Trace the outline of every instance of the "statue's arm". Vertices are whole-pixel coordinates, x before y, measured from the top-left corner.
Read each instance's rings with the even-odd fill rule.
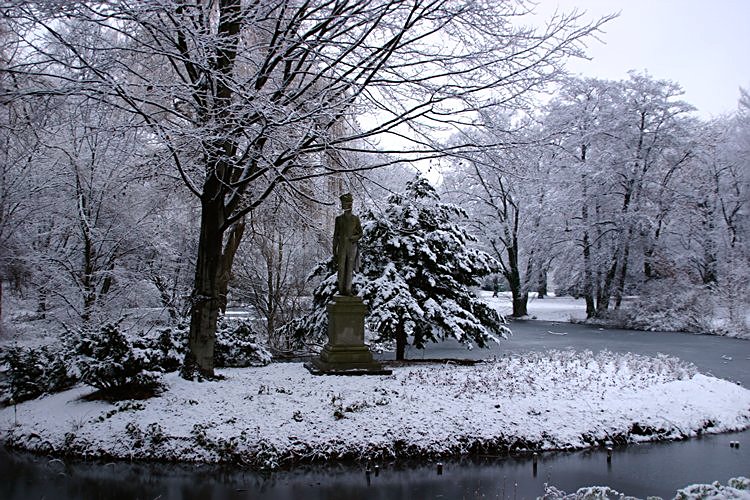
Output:
[[[338,217],[335,222],[334,232],[332,242],[332,253],[335,261],[338,256],[339,241],[340,225]]]
[[[352,232],[351,239],[352,242],[356,242],[360,240],[363,234],[363,232],[361,224],[359,217],[355,217],[355,221],[354,228]]]

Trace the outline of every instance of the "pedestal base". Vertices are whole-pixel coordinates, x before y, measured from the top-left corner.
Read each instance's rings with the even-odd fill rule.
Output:
[[[328,363],[321,361],[318,357],[304,364],[305,368],[313,375],[392,375],[392,370],[383,368],[378,362],[373,360],[370,363],[357,365],[336,363]]]
[[[304,365],[314,375],[388,375],[393,374],[391,370],[384,369],[380,363],[374,360],[368,346],[364,344],[364,319],[366,312],[366,307],[359,297],[351,296],[335,296],[333,302],[328,305],[329,325],[328,333],[329,341],[319,356]]]

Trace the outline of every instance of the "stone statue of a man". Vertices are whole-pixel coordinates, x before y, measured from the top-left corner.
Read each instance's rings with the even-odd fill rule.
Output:
[[[349,193],[340,196],[343,213],[336,217],[333,239],[333,255],[338,273],[338,293],[341,295],[352,296],[352,280],[353,272],[358,270],[359,264],[359,257],[358,242],[362,236],[362,228],[359,218],[352,213],[353,196]]]

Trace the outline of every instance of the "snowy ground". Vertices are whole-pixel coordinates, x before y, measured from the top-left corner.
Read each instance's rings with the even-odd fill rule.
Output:
[[[548,321],[568,322],[573,321],[582,321],[586,319],[585,299],[576,299],[570,296],[556,297],[553,293],[542,299],[537,298],[535,291],[529,294],[528,308],[529,318],[534,319]],[[508,316],[512,313],[512,301],[510,292],[502,292],[498,293],[498,297],[494,297],[492,292],[481,291],[480,295],[487,303],[495,308],[502,314]]]
[[[300,363],[280,363],[258,368],[220,370],[224,381],[193,383],[172,374],[166,377],[167,390],[158,398],[113,404],[80,399],[92,390],[86,386],[0,410],[0,429],[7,444],[37,451],[92,456],[219,462],[230,461],[271,468],[301,461],[429,456],[453,456],[470,453],[580,448],[615,443],[688,437],[699,433],[737,430],[750,427],[750,391],[732,383],[695,373],[695,369],[673,358],[563,351],[519,355],[473,366],[439,365],[397,366],[388,377],[314,377]]]
[[[717,482],[710,484],[694,484],[676,491],[675,500],[726,500],[730,499],[737,500],[750,500],[750,479],[743,477],[731,478],[725,486]],[[637,499],[625,496],[617,491],[607,487],[598,486],[582,488],[570,495],[554,487],[548,487],[544,496],[539,500],[606,500],[610,499],[633,500]]]

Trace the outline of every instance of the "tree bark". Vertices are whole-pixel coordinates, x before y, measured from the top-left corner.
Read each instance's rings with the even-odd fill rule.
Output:
[[[405,359],[405,351],[407,340],[406,332],[402,324],[398,324],[396,334],[395,336],[396,340],[396,360],[400,361]]]
[[[622,301],[627,273],[629,254],[629,240],[632,234],[630,230],[628,232],[628,237],[626,241],[619,272],[618,280],[615,289],[615,311],[620,308]]]
[[[546,297],[548,293],[548,276],[547,269],[543,268],[540,268],[538,283],[537,290],[537,298],[542,299]]]
[[[589,221],[588,208],[588,189],[586,176],[584,173],[581,177],[582,194],[581,209],[581,219],[583,228],[582,241],[582,252],[584,263],[583,290],[583,294],[586,304],[586,311],[587,319],[594,317],[597,313],[593,290],[593,277],[591,257],[591,244],[588,226]],[[584,143],[581,147],[581,155],[580,159],[583,164],[586,160],[587,147]]]
[[[512,297],[512,317],[520,317],[526,315],[526,301],[528,294],[522,293],[522,288],[519,269],[518,268],[518,251],[514,240],[514,245],[508,247],[507,251],[508,257],[508,270],[505,274],[506,279],[510,288]]]
[[[36,311],[40,319],[45,319],[47,310],[47,294],[46,289],[42,288],[37,292],[37,307]]]
[[[506,279],[511,290],[513,307],[512,313],[512,317],[521,317],[527,315],[527,307],[528,293],[523,291],[523,287],[519,267],[519,254],[517,234],[518,214],[516,210],[515,221],[512,234],[509,239],[513,244],[507,247],[508,263],[507,269],[504,273]]]
[[[512,295],[513,308],[512,317],[522,317],[528,315],[527,309],[528,299],[528,293],[520,293],[520,289],[516,295],[515,291]]]
[[[613,287],[619,265],[618,264],[620,260],[617,255],[615,255],[611,265],[604,277],[604,281],[597,294],[596,311],[596,315],[600,317],[604,316],[609,307],[612,296]]]
[[[188,347],[182,371],[183,377],[191,379],[197,377],[214,378],[214,354],[215,334],[220,304],[222,259],[224,208],[221,197],[204,196],[202,201],[201,226],[195,275],[195,286],[191,299],[191,320]],[[206,184],[213,183],[210,178]]]
[[[243,237],[246,225],[244,218],[231,226],[230,233],[226,245],[224,245],[221,263],[221,268],[219,282],[219,307],[221,312],[225,314],[227,305],[228,284],[231,278],[231,273],[236,254]]]
[[[594,317],[597,313],[592,284],[593,278],[593,274],[591,268],[591,246],[590,244],[588,230],[584,228],[583,239],[584,279],[583,294],[586,304],[586,311],[587,319]],[[585,215],[585,208],[583,212]]]

